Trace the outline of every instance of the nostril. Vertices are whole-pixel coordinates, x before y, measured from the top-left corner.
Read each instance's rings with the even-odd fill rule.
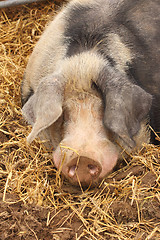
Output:
[[[98,172],[98,167],[94,165],[89,164],[88,167],[89,171],[92,176],[97,174]]]
[[[69,172],[68,173],[69,177],[73,177],[75,174],[76,165],[74,165],[69,168]]]

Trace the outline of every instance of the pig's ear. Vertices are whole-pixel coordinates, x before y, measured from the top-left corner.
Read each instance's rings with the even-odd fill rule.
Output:
[[[147,118],[151,105],[152,99],[151,95],[144,91],[143,89],[136,85],[131,84],[127,84],[119,88],[109,89],[105,96],[106,102],[104,118],[104,125],[121,138],[125,143],[131,147],[134,147],[135,143],[134,144],[133,136],[138,132],[140,128],[140,124],[143,119]]]
[[[27,139],[29,143],[33,141],[41,131],[45,129],[51,125],[60,117],[62,113],[63,91],[63,86],[60,80],[51,76],[43,79],[40,83],[36,91],[29,99],[25,104],[22,109],[22,112],[25,118],[28,122],[28,123],[32,125],[32,130]]]

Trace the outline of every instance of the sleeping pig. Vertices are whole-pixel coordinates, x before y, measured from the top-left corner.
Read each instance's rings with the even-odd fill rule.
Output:
[[[122,156],[121,152],[125,150],[129,153],[136,149],[141,147],[142,143],[150,141],[149,123],[156,131],[160,131],[160,23],[160,0],[72,0],[56,16],[47,27],[35,47],[27,66],[22,84],[22,100],[23,106],[22,111],[25,118],[32,126],[32,130],[28,137],[28,143],[38,136],[44,141],[46,145],[53,148],[53,157],[55,165],[71,183],[85,185],[95,184],[110,172]]]

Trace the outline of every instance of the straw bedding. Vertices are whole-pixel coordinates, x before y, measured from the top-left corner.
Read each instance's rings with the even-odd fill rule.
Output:
[[[25,239],[29,240],[33,239],[76,240],[90,239],[97,240],[104,239],[115,240],[136,239],[155,240],[160,239],[160,186],[159,182],[160,164],[160,147],[151,145],[146,145],[137,153],[119,165],[115,171],[106,178],[100,185],[93,189],[84,190],[73,187],[60,177],[53,165],[51,153],[46,150],[41,142],[37,139],[30,147],[26,142],[26,137],[31,129],[24,121],[21,115],[20,90],[20,85],[29,55],[43,30],[46,22],[50,20],[58,7],[58,5],[62,5],[62,1],[53,1],[1,10],[0,17],[0,70],[1,74],[0,81],[0,182],[0,239],[10,239],[14,240]]]

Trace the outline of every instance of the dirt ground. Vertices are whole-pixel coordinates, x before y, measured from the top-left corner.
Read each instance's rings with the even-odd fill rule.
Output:
[[[21,114],[20,85],[29,55],[42,32],[46,23],[51,17],[55,11],[61,7],[64,1],[59,1],[47,2],[13,8],[0,10],[0,69],[1,75],[0,79],[1,83],[0,88],[0,102],[1,106],[0,111],[0,240],[87,240],[126,240],[130,239],[139,240],[160,240],[160,147],[149,144],[144,146],[139,152],[119,163],[112,173],[96,187],[89,189],[81,189],[70,185],[66,180],[59,176],[53,164],[52,160],[51,153],[46,150],[38,139],[30,147],[26,142],[26,137],[31,129],[24,121]]]
[[[97,188],[88,192],[87,197],[85,197],[85,193],[82,194],[80,190],[75,189],[71,186],[64,186],[60,193],[65,195],[68,191],[72,194],[72,198],[75,194],[76,204],[73,209],[72,207],[65,209],[64,206],[57,212],[54,207],[45,207],[32,204],[26,204],[22,201],[20,201],[18,196],[14,193],[7,193],[5,202],[2,201],[3,197],[2,192],[0,195],[0,239],[4,240],[20,240],[25,239],[30,240],[35,239],[44,240],[48,240],[52,239],[57,240],[61,239],[65,240],[78,239],[108,239],[127,239],[144,240],[149,239],[156,240],[160,239],[160,213],[159,194],[157,188],[157,193],[153,198],[151,194],[147,195],[146,191],[155,191],[156,185],[156,176],[151,172],[146,172],[144,166],[136,166],[130,168],[128,171],[117,174],[114,181],[121,181],[129,175],[134,179],[138,179],[142,175],[144,176],[138,184],[139,196],[136,196],[135,201],[132,203],[132,196],[125,192],[124,188],[128,186],[121,186],[118,184],[113,186],[113,180],[109,179],[99,188]],[[84,199],[89,202],[82,213],[80,217],[79,205]],[[104,226],[99,230],[102,232],[96,234],[96,225],[100,225]],[[101,215],[101,219],[97,219],[96,215]],[[102,204],[106,199],[106,206]],[[96,199],[98,195],[100,195],[100,199]],[[107,199],[110,199],[108,204]],[[117,235],[119,231],[120,236]]]

